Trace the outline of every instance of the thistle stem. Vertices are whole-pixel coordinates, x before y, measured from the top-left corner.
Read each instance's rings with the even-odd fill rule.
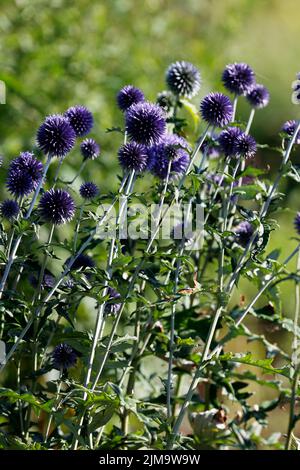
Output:
[[[18,248],[22,239],[23,234],[21,232],[16,239],[11,251],[0,285],[0,300],[2,296],[8,276],[15,259]],[[44,168],[43,175],[36,189],[29,208],[24,218],[27,221],[30,217],[32,212],[36,201],[42,186],[51,162],[51,155],[49,154],[46,162]]]

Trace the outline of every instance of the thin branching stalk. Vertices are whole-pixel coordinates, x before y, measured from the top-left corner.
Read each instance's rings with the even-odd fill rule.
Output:
[[[0,285],[0,298],[1,300],[5,285],[8,277],[12,266],[14,262],[19,246],[23,236],[22,232],[16,239],[13,246],[2,277]],[[30,205],[28,210],[24,218],[27,221],[30,217],[32,212],[36,201],[44,181],[49,168],[52,156],[49,154],[46,161],[42,177],[36,189]]]
[[[300,249],[298,250],[297,269],[295,287],[295,309],[293,329],[294,329],[292,349],[292,359],[293,371],[292,384],[290,404],[289,417],[287,437],[285,445],[285,450],[290,450],[291,448],[293,434],[293,430],[295,425],[295,408],[297,396],[299,377],[300,371],[300,367],[298,355],[299,353],[298,349],[299,343],[298,338],[298,334],[300,311],[300,284],[298,279],[300,270]]]

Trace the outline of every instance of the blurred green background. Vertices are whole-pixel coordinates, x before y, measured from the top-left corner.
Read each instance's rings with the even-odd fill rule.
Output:
[[[4,166],[21,151],[31,149],[35,143],[35,132],[46,114],[63,113],[67,107],[74,104],[83,104],[91,109],[95,117],[93,136],[101,144],[102,152],[100,159],[87,165],[84,175],[84,179],[95,178],[104,192],[112,189],[116,183],[117,159],[115,154],[122,138],[117,134],[106,134],[106,128],[122,125],[122,116],[115,104],[115,95],[123,85],[130,83],[142,88],[148,98],[154,100],[158,92],[165,88],[164,75],[166,67],[173,61],[184,59],[192,62],[200,68],[203,80],[200,95],[194,101],[197,107],[202,96],[214,89],[222,89],[220,78],[225,64],[234,61],[245,61],[254,68],[258,80],[270,89],[271,97],[270,106],[256,114],[252,132],[260,143],[279,144],[278,132],[283,122],[299,115],[299,110],[290,100],[291,83],[300,69],[299,4],[297,0],[130,0],[7,0],[1,0],[0,25],[0,79],[6,83],[6,105],[0,105],[0,154],[4,156]],[[299,191],[291,181],[284,187],[288,195],[287,204],[292,211],[282,213],[280,220],[282,227],[272,238],[270,250],[275,246],[281,248],[284,257],[296,243],[288,240],[293,236],[292,219],[299,208]],[[81,159],[77,147],[64,163],[64,172],[70,174],[78,169]],[[294,304],[291,284],[283,289],[285,315],[292,316]],[[279,154],[259,153],[257,162],[264,166],[268,162],[276,168]],[[246,103],[238,103],[238,118],[246,119],[250,110]],[[250,298],[251,292],[245,284],[246,297]],[[4,169],[0,178],[3,193]]]

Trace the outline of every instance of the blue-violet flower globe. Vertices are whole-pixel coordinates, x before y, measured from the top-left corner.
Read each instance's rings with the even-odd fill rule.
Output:
[[[77,136],[79,137],[87,135],[91,130],[93,126],[94,122],[92,113],[84,106],[80,105],[75,106],[71,107],[66,111],[64,115],[69,121]]]
[[[143,144],[139,144],[135,142],[129,142],[122,146],[119,150],[118,155],[120,164],[124,170],[135,170],[136,172],[140,172],[144,171],[147,167],[148,161],[148,157],[147,148]]]
[[[8,199],[3,201],[0,207],[0,211],[3,218],[9,220],[16,218],[19,213],[20,208],[17,202],[13,200]]]
[[[163,111],[160,106],[147,102],[141,102],[131,106],[127,111],[125,120],[126,122],[126,129],[130,138],[138,143],[146,145],[152,145],[158,142],[164,133],[166,126],[165,116]]]
[[[200,105],[200,111],[203,119],[211,125],[214,126],[221,127],[225,126],[232,120],[233,112],[233,107],[231,102],[229,98],[225,95],[221,93],[217,92],[213,92],[204,97]]]
[[[80,187],[79,191],[82,198],[87,200],[92,199],[98,195],[99,191],[99,189],[97,185],[92,182],[84,182]]]
[[[80,146],[81,153],[84,159],[96,159],[100,154],[100,147],[95,140],[91,138],[86,138],[88,139],[83,140]]]
[[[37,135],[37,142],[38,146],[45,154],[49,154],[51,156],[56,156],[62,158],[68,154],[75,145],[76,136],[75,132],[68,119],[61,115],[52,115],[47,117],[38,130]]]
[[[266,87],[260,84],[255,84],[249,91],[246,96],[246,98],[249,103],[253,108],[257,109],[261,109],[267,106],[269,102],[270,96],[269,92]]]
[[[192,64],[188,62],[184,61],[178,61],[171,64],[166,72],[166,82],[170,90],[176,95],[191,98],[197,94],[200,88],[201,82],[201,78],[199,70]]]
[[[245,63],[234,63],[226,66],[224,72],[223,70],[222,79],[223,83],[227,90],[236,95],[243,95],[247,93],[255,83],[255,75],[253,71],[249,65]]]
[[[131,85],[127,85],[124,87],[118,92],[117,97],[117,103],[119,108],[124,112],[125,112],[134,104],[145,101],[145,97],[143,93],[140,89],[135,87]]]
[[[75,206],[74,202],[72,198],[68,192],[61,189],[53,189],[53,188],[43,194],[40,200],[39,205],[39,211],[41,216],[44,221],[57,225],[63,224],[70,221],[74,217],[75,211]]]

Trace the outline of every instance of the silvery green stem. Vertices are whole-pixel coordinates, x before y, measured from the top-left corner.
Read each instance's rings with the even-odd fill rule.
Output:
[[[212,358],[219,353],[220,345],[219,345],[208,355],[203,352],[202,357],[198,365],[185,399],[175,423],[172,434],[170,437],[168,445],[168,449],[171,450],[173,447],[175,440],[179,433],[180,427],[184,417],[186,411],[192,398],[194,392],[201,378],[201,372],[207,365]],[[235,324],[236,327],[242,322],[247,314],[265,290],[282,270],[283,270],[288,263],[299,251],[300,245],[298,245],[294,251],[287,257],[279,271],[275,274],[263,285],[258,293],[251,302],[238,320]],[[230,335],[226,335],[224,339],[219,343],[221,344],[225,343],[226,339],[228,339]]]
[[[187,169],[185,173],[182,177],[180,181],[178,186],[178,190],[180,190],[184,183],[187,175],[188,175],[194,163],[196,157],[198,153],[208,134],[209,129],[211,125],[208,125],[205,130],[202,136],[197,143],[195,148],[191,156],[189,164]],[[199,165],[199,169],[198,167],[199,173],[202,169],[202,166]]]
[[[53,411],[51,412],[47,425],[45,436],[44,443],[47,443],[48,438],[52,422],[54,414],[58,410],[59,406],[58,407],[59,403],[60,394],[62,383],[62,369],[60,372],[59,381],[57,387],[56,400]]]
[[[15,241],[13,246],[8,260],[6,266],[0,285],[0,300],[2,296],[8,276],[10,272],[12,266],[23,235],[19,234]],[[46,163],[44,167],[43,175],[36,189],[29,208],[23,219],[28,220],[33,210],[36,200],[38,196],[46,175],[52,158],[49,153]]]
[[[245,134],[248,135],[250,131],[253,121],[255,113],[255,108],[252,108],[249,116],[245,131]],[[236,211],[236,204],[235,204],[232,209],[232,215],[228,225],[228,230],[231,230],[232,225],[234,220],[234,216]],[[241,163],[240,171],[242,172],[245,170],[246,162],[244,158]],[[242,175],[239,179],[237,187],[240,188],[242,185],[243,179]]]
[[[172,305],[171,311],[170,334],[169,348],[168,369],[167,382],[166,386],[167,404],[167,415],[168,419],[171,419],[172,413],[171,398],[173,386],[172,373],[173,363],[174,347],[175,325],[176,305],[175,300]],[[174,293],[176,293],[178,288],[179,272],[181,263],[178,258],[176,268],[174,286]]]
[[[83,213],[84,208],[84,204],[82,204],[80,208],[80,210],[76,225],[76,227],[74,237],[73,249],[73,253],[76,253],[78,237],[81,221]]]
[[[47,264],[48,258],[48,257],[47,253],[45,253],[39,275],[38,280],[38,285],[34,295],[33,302],[34,304],[35,298],[39,298],[42,287],[43,280]],[[47,242],[47,248],[51,244],[54,232],[55,226],[53,223],[50,228],[50,229]]]
[[[252,108],[249,116],[245,131],[245,134],[248,135],[250,131],[254,117],[255,113],[255,108]]]
[[[205,361],[209,352],[211,344],[213,340],[218,322],[222,312],[223,307],[221,304],[218,308],[215,314],[212,322],[210,326],[203,353],[203,361]],[[227,222],[228,212],[230,206],[230,202],[232,195],[233,185],[233,181],[230,186],[229,192],[224,208],[222,224],[222,234],[226,231],[227,226]],[[222,300],[223,289],[224,253],[225,252],[223,244],[223,240],[221,240],[222,245],[220,253],[219,270],[219,278],[220,290],[219,294]],[[239,167],[239,160],[235,167],[232,175],[234,180]]]
[[[85,167],[87,162],[87,159],[85,159],[82,163],[77,173],[73,179],[74,180],[71,180],[70,184],[73,184],[80,175]]]
[[[226,292],[231,293],[236,281],[243,266],[243,264],[255,240],[258,233],[256,229],[250,239],[245,249],[243,254],[240,258],[235,269],[230,278],[226,287]],[[273,184],[269,189],[267,198],[261,209],[260,214],[259,213],[260,218],[264,218],[268,211],[274,193],[278,187],[280,180],[282,176],[282,171],[280,171],[275,180]],[[300,120],[297,125],[293,135],[290,141],[287,149],[284,155],[282,165],[283,169],[289,159],[290,154],[298,133],[300,129]]]
[[[103,330],[104,322],[105,302],[103,302],[98,310],[92,344],[89,357],[88,363],[88,367],[84,382],[84,387],[87,388],[90,382],[92,371],[95,355],[100,333]],[[125,206],[129,196],[133,188],[135,173],[134,169],[129,176],[124,198],[122,199],[120,208],[116,223],[116,227],[119,227],[120,223],[122,219]],[[115,256],[115,246],[116,236],[114,236],[111,242],[107,266],[108,279],[106,279],[103,292],[103,297],[107,296],[108,288],[108,283],[111,278],[112,274],[112,263]],[[80,435],[85,413],[83,412],[80,418],[78,426],[76,435],[74,436],[74,440],[73,449],[76,450],[78,446],[79,438]],[[87,392],[85,392],[83,396],[83,400],[87,400]]]
[[[108,356],[110,352],[110,350],[113,340],[115,334],[122,314],[125,306],[125,302],[129,296],[131,291],[138,276],[140,270],[142,266],[144,259],[143,257],[141,261],[138,265],[134,273],[130,283],[124,300],[114,322],[108,342],[107,347],[100,368],[96,377],[93,383],[92,391],[94,389],[98,382],[100,378],[106,362]],[[160,215],[163,206],[166,193],[170,176],[171,162],[170,160],[168,167],[168,170],[166,179],[159,206],[159,211]],[[156,226],[153,234],[149,242],[145,251],[146,254],[149,253],[151,247],[160,226],[162,218],[156,217]]]
[[[235,120],[237,107],[238,99],[238,95],[236,95],[234,96],[233,105],[233,112],[231,122],[234,122]]]
[[[295,310],[293,328],[294,326],[294,335],[292,347],[292,364],[294,369],[293,376],[291,394],[290,407],[288,427],[287,437],[285,446],[285,450],[290,450],[292,442],[292,435],[295,424],[295,409],[297,394],[300,369],[298,354],[299,354],[298,348],[299,344],[297,331],[299,326],[300,306],[300,286],[298,277],[295,284]],[[297,277],[299,276],[300,268],[300,250],[298,247],[297,272]]]

